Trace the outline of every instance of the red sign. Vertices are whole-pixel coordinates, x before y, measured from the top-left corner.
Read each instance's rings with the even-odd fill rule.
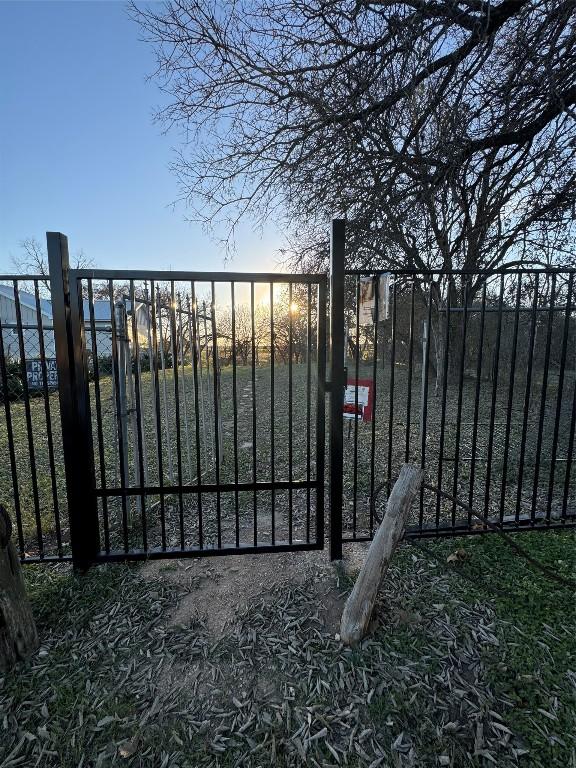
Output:
[[[372,421],[373,401],[373,381],[370,379],[349,379],[345,391],[343,413],[345,418],[361,420],[368,422]]]

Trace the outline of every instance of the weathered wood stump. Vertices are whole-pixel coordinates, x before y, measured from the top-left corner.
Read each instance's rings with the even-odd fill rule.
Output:
[[[341,622],[341,640],[348,645],[353,645],[361,640],[367,632],[380,585],[395,549],[402,536],[411,505],[423,482],[423,473],[420,467],[409,464],[404,464],[387,502],[385,514],[372,542],[353,589],[345,605]]]
[[[13,543],[11,539],[12,527],[10,519],[5,509],[0,505],[0,673],[7,670],[20,660],[24,659],[36,650],[39,644],[35,623],[25,590],[20,563]]]

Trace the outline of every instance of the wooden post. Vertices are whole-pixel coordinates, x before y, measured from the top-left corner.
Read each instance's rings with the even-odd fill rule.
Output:
[[[7,511],[0,505],[0,673],[5,672],[17,662],[32,654],[38,647],[39,643],[35,623],[26,594],[20,565],[13,542],[11,540],[12,526]]]
[[[369,548],[366,560],[361,569],[352,592],[345,605],[341,622],[341,637],[343,644],[352,645],[360,641],[366,634],[373,611],[379,587],[395,549],[402,536],[411,505],[420,488],[423,478],[422,468],[409,464],[404,464],[389,497],[384,517]]]

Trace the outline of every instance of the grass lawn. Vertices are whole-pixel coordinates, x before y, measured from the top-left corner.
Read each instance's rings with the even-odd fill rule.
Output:
[[[441,466],[443,488],[467,500],[471,492],[475,507],[487,515],[538,513],[547,508],[549,493],[551,514],[559,514],[563,505],[571,416],[573,380],[567,377],[556,434],[557,386],[552,376],[547,384],[541,439],[538,434],[542,381],[534,378],[525,419],[522,374],[517,372],[509,423],[507,418],[509,390],[504,373],[492,399],[492,382],[482,380],[479,393],[476,437],[474,433],[476,381],[465,379],[460,402],[457,381],[448,386],[446,402],[429,387],[425,444],[428,480],[437,485]],[[307,407],[307,365],[293,364],[292,418],[290,422],[287,365],[275,365],[274,418],[271,411],[270,366],[256,367],[253,398],[251,367],[238,367],[236,387],[237,453],[234,449],[233,377],[231,367],[222,368],[221,402],[223,458],[219,481],[233,483],[237,472],[240,482],[258,481],[272,480],[272,451],[274,447],[274,479],[289,480],[290,424],[292,439],[292,480],[307,480],[310,444],[310,478],[315,478],[316,390],[315,364],[311,364],[310,411]],[[390,370],[379,365],[376,378],[377,388],[375,424],[359,423],[344,440],[345,533],[370,534],[369,498],[372,487],[396,475],[409,447],[409,458],[420,461],[422,442],[420,426],[421,386],[419,370],[414,370],[410,387],[405,364],[395,365],[393,398],[390,389]],[[191,368],[179,369],[180,453],[178,449],[173,371],[166,371],[166,410],[163,406],[164,381],[160,379],[163,477],[167,487],[178,480],[178,452],[183,483],[195,484],[197,472],[194,387]],[[100,385],[102,427],[100,440],[95,407],[95,384],[91,388],[97,486],[119,487],[120,476],[114,390],[111,377],[103,375]],[[30,401],[38,482],[39,514],[48,554],[56,552],[54,503],[52,495],[44,404],[39,397]],[[37,544],[33,486],[23,404],[11,405],[26,551],[35,552]],[[165,497],[166,546],[179,546],[182,528],[185,546],[199,545],[199,510],[197,494],[169,495]],[[237,504],[240,542],[252,543],[254,531],[254,500],[251,493],[220,493],[223,544],[235,545]],[[152,379],[149,373],[142,373],[143,460],[148,484],[159,483],[158,453]],[[143,547],[142,518],[148,527],[148,546],[162,545],[159,496],[147,494],[145,517],[134,497],[129,504],[128,544]],[[204,392],[205,444],[200,411],[199,455],[203,482],[216,482],[214,454],[214,411],[211,404],[212,388],[206,381]],[[55,451],[56,475],[64,548],[68,546],[67,518],[57,394],[50,395]],[[301,489],[292,495],[293,539],[306,540],[313,533],[315,496]],[[446,524],[460,516],[448,501],[437,505],[434,494],[424,493],[421,510],[414,509],[410,523],[417,526],[420,513],[424,522]],[[100,506],[102,544],[107,523],[112,548],[122,547],[122,505],[117,497]],[[272,542],[272,492],[259,492],[256,504],[256,528],[260,544]],[[287,538],[290,501],[287,491],[278,491],[274,497],[276,540]],[[216,542],[216,494],[202,495],[204,544]],[[8,508],[12,510],[10,461],[0,464],[0,482]],[[129,484],[135,485],[139,451],[128,439]],[[572,470],[568,486],[567,509],[574,509],[576,473]],[[0,454],[8,456],[7,434],[3,417],[0,421]],[[444,452],[440,465],[441,420],[444,411]],[[359,377],[372,377],[372,367],[360,366]],[[524,469],[519,488],[519,461],[524,444]],[[553,484],[549,483],[554,444],[556,448]],[[374,475],[372,471],[372,435],[374,431]],[[491,452],[491,473],[486,460]]]
[[[169,617],[184,600],[201,603],[205,578],[186,561],[165,564],[174,579],[144,576],[146,566],[102,566],[79,578],[66,566],[25,568],[25,575],[41,638],[41,652],[0,680],[0,766],[149,766],[178,767],[343,766],[520,766],[550,768],[576,765],[575,650],[575,594],[537,574],[496,535],[424,543],[421,549],[405,543],[397,553],[382,589],[374,634],[357,649],[343,649],[323,611],[318,589],[329,589],[334,601],[344,597],[353,582],[348,574],[320,564],[305,582],[282,582],[281,572],[250,599],[238,594],[236,610],[216,636],[196,613],[176,625]],[[518,534],[518,541],[557,572],[573,578],[576,568],[574,532]],[[245,558],[245,567],[257,570],[276,555]],[[226,567],[227,557],[199,562],[194,568]],[[289,555],[282,562],[295,568],[303,555]],[[459,552],[457,562],[446,562],[452,552]]]

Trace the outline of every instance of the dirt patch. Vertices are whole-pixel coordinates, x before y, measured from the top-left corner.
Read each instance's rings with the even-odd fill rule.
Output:
[[[206,701],[218,701],[224,691],[234,690],[240,699],[250,697],[264,704],[280,706],[285,698],[272,669],[278,644],[287,640],[275,624],[264,617],[282,613],[284,602],[290,603],[294,594],[307,606],[295,623],[288,617],[286,627],[297,623],[304,638],[318,637],[318,632],[334,641],[339,637],[341,617],[345,598],[346,580],[342,564],[332,564],[326,551],[221,556],[150,562],[141,569],[142,576],[153,583],[175,585],[181,597],[165,622],[198,639],[199,646],[218,648],[250,646],[259,635],[278,637],[267,651],[250,654],[252,660],[249,665],[231,663],[226,650],[220,650],[217,661],[204,655],[200,658],[190,655],[189,649],[173,658],[159,677],[159,690],[164,694],[178,687],[188,698],[200,697]],[[253,613],[261,618],[255,635],[246,628],[247,617]],[[289,628],[287,637],[295,630]]]
[[[343,604],[343,589],[340,572],[330,561],[327,551],[307,552],[261,554],[175,560],[169,563],[158,561],[147,563],[142,572],[145,579],[176,584],[187,590],[170,617],[170,624],[187,626],[196,621],[202,622],[209,634],[215,638],[221,637],[234,623],[237,612],[243,612],[256,598],[268,594],[273,587],[304,585],[317,594],[320,614],[326,629],[337,633]]]

